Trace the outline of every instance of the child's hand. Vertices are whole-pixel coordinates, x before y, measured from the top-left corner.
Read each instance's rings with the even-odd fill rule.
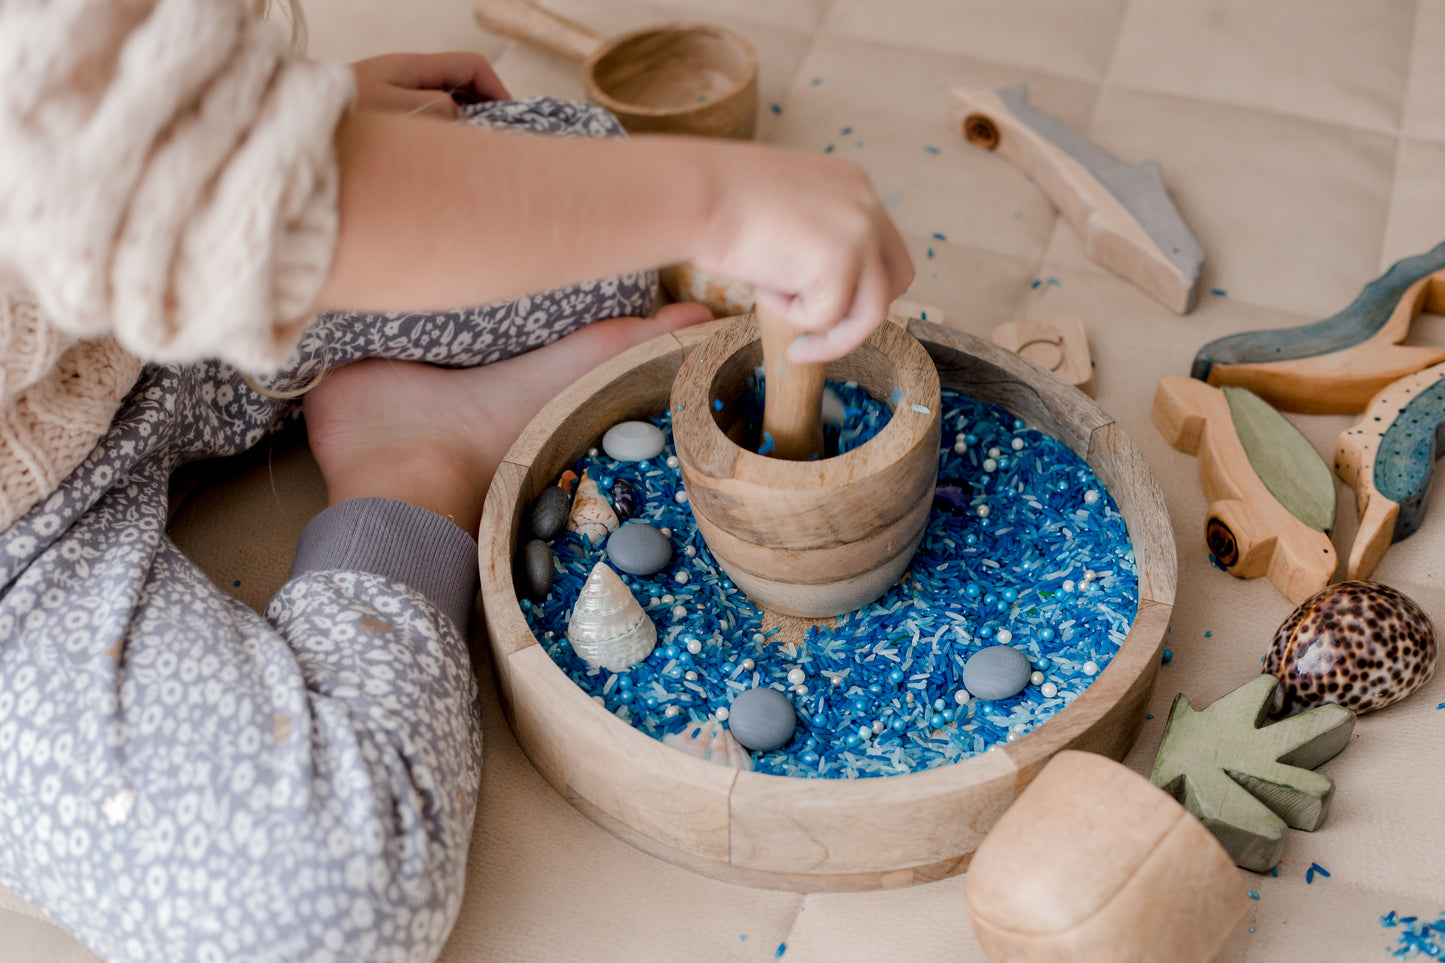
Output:
[[[704,269],[753,284],[758,301],[785,322],[808,333],[790,346],[787,359],[796,363],[835,360],[859,345],[885,320],[888,306],[912,281],[915,269],[898,231],[882,207],[866,174],[856,165],[832,158],[772,149],[743,148],[720,151],[716,157],[723,190],[716,200],[710,249],[694,260]]]
[[[389,54],[360,61],[352,65],[358,88],[358,107],[362,109],[406,113],[430,114],[450,119],[457,117],[458,104],[510,99],[510,95],[486,59],[479,54],[468,52],[433,54]]]

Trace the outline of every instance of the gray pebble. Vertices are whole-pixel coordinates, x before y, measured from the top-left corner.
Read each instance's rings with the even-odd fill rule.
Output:
[[[528,518],[528,527],[534,537],[547,541],[554,539],[562,532],[569,514],[569,500],[566,490],[554,485],[541,492],[530,508]]]
[[[545,600],[553,584],[554,570],[553,554],[548,544],[539,538],[526,542],[521,551],[516,568],[515,577],[518,593],[522,597],[538,602]]]
[[[728,725],[733,735],[741,745],[751,750],[765,752],[774,750],[784,745],[793,737],[796,726],[795,712],[787,697],[780,691],[769,688],[752,688],[742,692],[732,700],[729,712]]]
[[[650,576],[659,572],[668,565],[672,556],[670,540],[657,528],[642,522],[633,522],[620,527],[609,536],[606,543],[606,554],[615,567],[630,574],[641,576]]]
[[[1031,675],[1032,667],[1027,657],[1017,649],[1002,645],[996,645],[980,650],[969,657],[963,668],[962,681],[970,694],[981,700],[1002,700],[1016,695],[1024,689]]]
[[[619,461],[641,461],[655,457],[663,451],[665,440],[662,430],[649,423],[640,421],[627,421],[616,424],[605,433],[602,440],[602,447],[608,456]]]

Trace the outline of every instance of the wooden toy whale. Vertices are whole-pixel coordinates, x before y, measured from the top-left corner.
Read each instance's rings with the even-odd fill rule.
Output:
[[[1383,275],[1366,285],[1354,302],[1331,318],[1300,327],[1241,333],[1216,340],[1201,348],[1193,361],[1191,376],[1217,386],[1234,385],[1248,388],[1279,409],[1308,413],[1353,413],[1363,410],[1371,397],[1397,379],[1445,360],[1445,349],[1400,345],[1415,318],[1423,311],[1445,313],[1445,246],[1444,242],[1427,253],[1399,261]]]
[[[1338,559],[1328,534],[1334,523],[1336,502],[1333,478],[1318,452],[1284,417],[1246,389],[1231,387],[1222,390],[1192,379],[1167,374],[1159,380],[1153,404],[1153,421],[1172,446],[1198,457],[1201,482],[1209,504],[1205,530],[1209,551],[1228,572],[1243,579],[1267,575],[1281,593],[1296,605],[1326,586],[1333,576]]]
[[[1165,191],[1158,163],[1151,160],[1133,164],[1123,163],[1059,121],[1028,106],[1025,84],[999,89],[953,89],[950,124],[969,140],[1001,155],[1030,175],[1083,240],[1085,252],[1097,263],[1118,273],[1177,313],[1186,315],[1196,305],[1203,251]]]
[[[1361,421],[1340,434],[1335,457],[1335,473],[1355,490],[1359,526],[1347,563],[1347,578],[1368,579],[1390,545],[1410,536],[1421,526],[1425,511],[1425,501],[1445,429],[1445,364],[1439,364],[1398,380],[1381,390],[1370,402]]]

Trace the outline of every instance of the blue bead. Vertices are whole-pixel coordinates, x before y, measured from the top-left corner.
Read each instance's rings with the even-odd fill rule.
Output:
[[[1009,606],[1007,602],[1001,600],[995,603],[995,611],[1001,614],[1008,612]]]
[[[668,645],[664,650],[664,656],[669,659],[676,659],[679,654],[679,648],[675,645]]]
[[[929,724],[934,728],[939,728],[945,724],[944,716],[940,713],[933,713],[929,719]]]
[[[729,661],[723,664],[722,668],[725,673],[730,674],[736,670],[736,663]]]
[[[845,744],[850,748],[855,748],[859,745],[861,741],[859,737],[856,733],[850,733],[845,740]]]
[[[979,631],[979,636],[983,638],[991,638],[994,633],[994,626],[990,625],[984,625]]]
[[[993,606],[998,600],[997,596],[992,593],[989,593],[984,596],[983,600],[984,606]]]
[[[973,433],[967,433],[965,436],[965,444],[971,447],[978,444],[978,436]]]
[[[1020,419],[1016,418],[1013,422],[1012,426],[1014,431],[1018,431],[1024,428],[1025,426],[1024,422]]]
[[[971,532],[966,534],[964,540],[966,545],[971,546],[977,545],[979,540],[977,535]]]
[[[628,690],[624,690],[619,693],[618,699],[623,703],[629,704],[633,701],[634,695],[632,691]]]
[[[619,678],[618,685],[623,688],[630,688],[632,685],[632,681],[630,677],[626,675],[620,675]]]
[[[982,589],[977,583],[971,582],[965,586],[964,592],[967,597],[971,599],[978,599],[982,593]],[[976,540],[976,536],[972,536]]]
[[[949,708],[942,711],[942,715],[946,723],[947,722],[952,722],[956,717],[955,709]]]
[[[895,731],[900,732],[906,730],[908,726],[908,722],[906,718],[900,716],[894,719],[891,724],[891,728]]]
[[[1039,634],[1041,640],[1047,642],[1054,640],[1056,633],[1052,627],[1044,627]]]
[[[902,682],[904,679],[904,673],[899,669],[892,669],[889,674],[889,681],[896,684]]]
[[[808,751],[803,754],[801,758],[802,763],[806,765],[814,765],[818,763],[819,757],[816,752]]]
[[[1001,456],[996,461],[997,469],[1004,469],[1008,467],[1009,459],[1007,456]]]
[[[1004,601],[1011,603],[1017,602],[1018,594],[1016,589],[1010,587],[1002,590],[1001,594]]]
[[[1171,649],[1165,648],[1162,654],[1162,662],[1167,664],[1173,660],[1173,653]]]
[[[657,706],[658,702],[657,698],[653,696],[649,696],[645,698],[644,703],[647,707],[654,708]]]

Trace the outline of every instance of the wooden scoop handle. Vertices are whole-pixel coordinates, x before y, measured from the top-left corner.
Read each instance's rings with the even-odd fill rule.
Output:
[[[767,455],[788,460],[805,460],[823,454],[822,397],[826,365],[822,363],[792,364],[785,360],[786,348],[801,332],[772,315],[759,305],[755,310],[761,333],[765,378],[763,430],[774,445]]]
[[[477,19],[482,25],[493,32],[537,46],[551,52],[579,62],[585,61],[603,45],[602,37],[579,24],[524,0],[478,0],[474,12]]]

